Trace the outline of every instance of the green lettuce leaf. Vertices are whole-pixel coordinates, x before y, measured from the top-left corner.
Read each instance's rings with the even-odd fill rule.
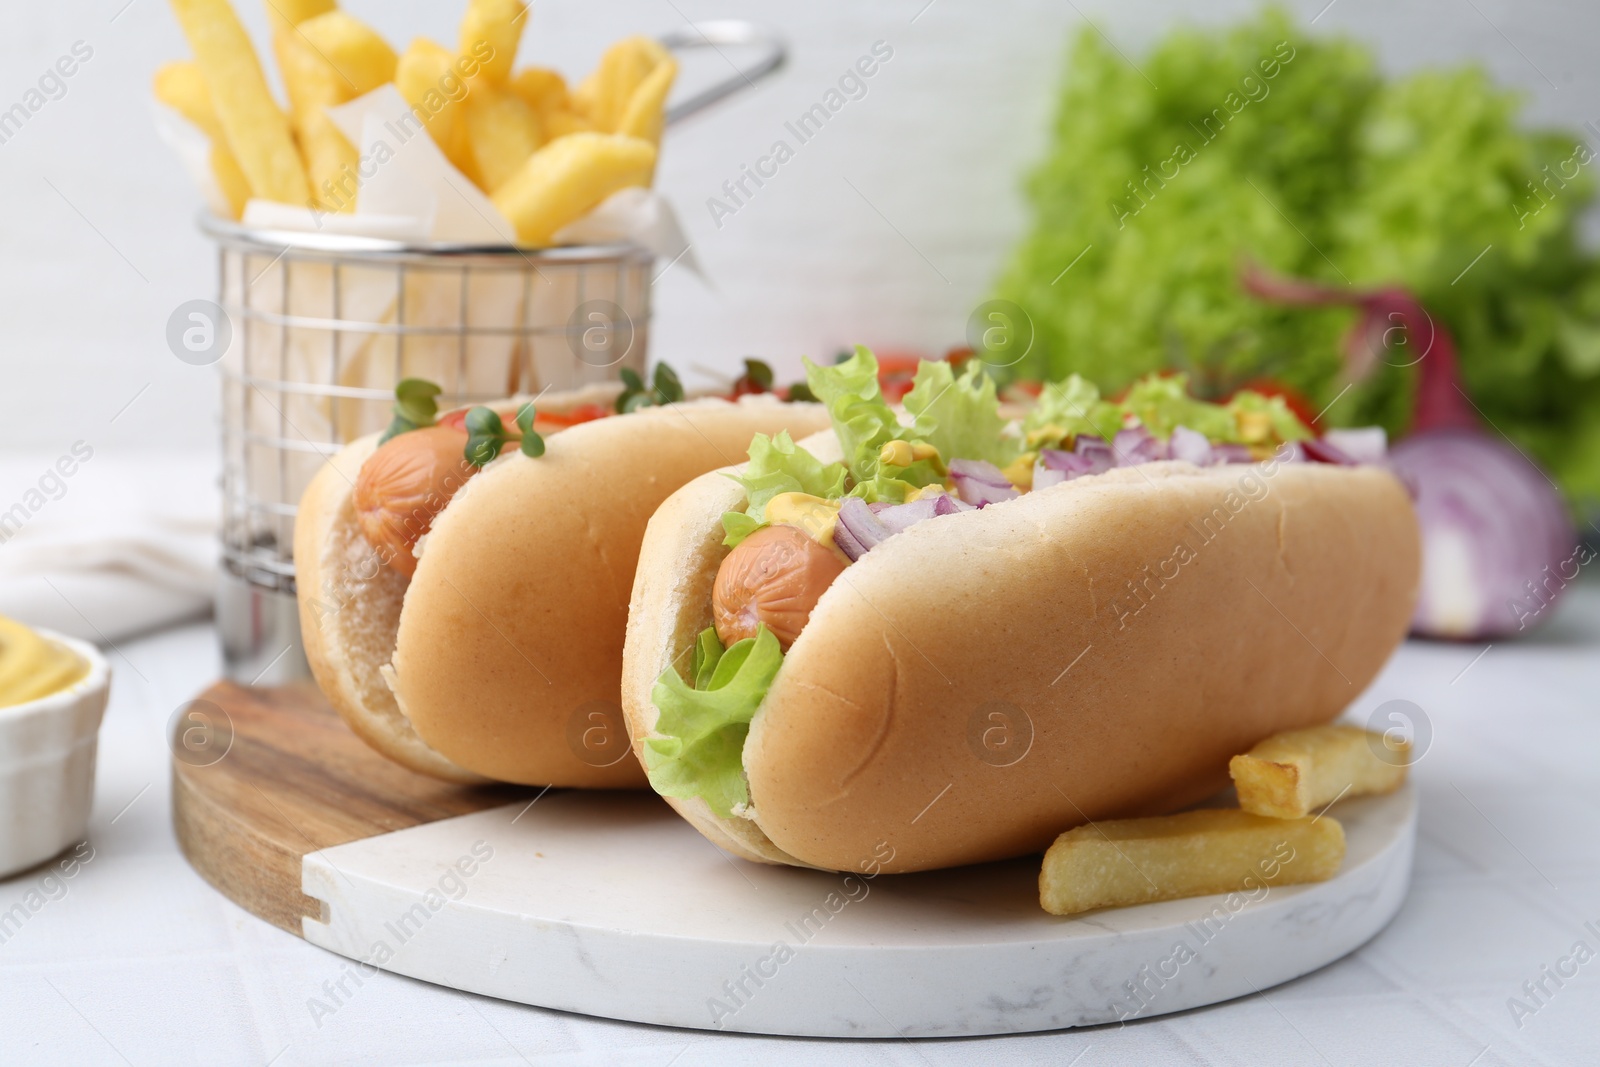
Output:
[[[701,796],[719,817],[730,817],[734,808],[749,803],[748,785],[742,769],[742,749],[752,720],[784,659],[777,638],[763,626],[756,637],[739,641],[724,652],[713,628],[702,632],[695,647],[694,688],[669,667],[652,688],[652,701],[660,713],[655,731],[663,736],[646,739],[643,758],[651,785],[660,795],[683,798]]]
[[[996,386],[973,360],[958,378],[949,362],[940,360],[920,362],[916,372],[913,388],[904,398],[905,408],[913,417],[909,438],[919,439],[937,448],[946,461],[957,458],[988,461],[1001,468],[1021,455],[1024,446],[1018,438],[1002,434],[1007,422],[1000,414]]]
[[[1213,442],[1236,442],[1240,440],[1234,416],[1230,408],[1191,397],[1188,390],[1188,374],[1177,374],[1165,377],[1152,375],[1139,380],[1130,387],[1120,406],[1122,413],[1136,416],[1152,434],[1165,440],[1180,425],[1203,434]]]
[[[869,349],[858,345],[850,358],[831,367],[823,367],[803,358],[809,388],[828,409],[843,452],[846,465],[857,482],[869,481],[877,474],[878,457],[883,445],[893,440],[904,439],[904,432],[892,408],[882,397],[879,383],[877,359]]]
[[[1466,388],[1491,424],[1551,470],[1576,506],[1600,501],[1600,365],[1600,262],[1581,226],[1595,200],[1597,163],[1583,131],[1539,129],[1526,92],[1497,82],[1476,63],[1390,76],[1376,60],[1373,41],[1315,31],[1277,5],[1233,25],[1173,29],[1141,55],[1123,55],[1092,29],[1083,28],[1067,62],[1044,155],[1026,180],[1032,218],[993,294],[1020,305],[1035,329],[1031,350],[1008,374],[1048,382],[1075,370],[1111,393],[1158,369],[1189,369],[1198,394],[1217,400],[1262,377],[1293,388],[1332,426],[1384,425],[1393,440],[1407,430],[1418,369],[1403,353],[1386,353],[1368,377],[1348,390],[1343,341],[1356,316],[1346,308],[1284,308],[1253,299],[1239,285],[1240,262],[1253,261],[1277,273],[1359,288],[1400,285],[1412,291],[1456,340]]]
[[[754,437],[748,451],[749,461],[742,473],[730,476],[745,488],[748,504],[745,512],[725,512],[721,520],[727,535],[724,544],[734,547],[765,524],[765,508],[775,496],[788,492],[799,492],[827,499],[842,497],[847,471],[841,463],[825,464],[806,450],[795,444],[787,432],[783,431],[772,437],[759,434]]]
[[[1081,434],[1090,434],[1109,439],[1121,425],[1121,413],[1117,406],[1101,400],[1099,388],[1075,372],[1061,381],[1045,384],[1036,402],[1024,418],[1023,427],[1027,440],[1035,446],[1055,447],[1068,438]]]

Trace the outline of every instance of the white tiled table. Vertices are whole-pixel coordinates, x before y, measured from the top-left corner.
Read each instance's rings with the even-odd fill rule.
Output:
[[[246,914],[203,883],[178,854],[170,826],[165,726],[171,713],[219,672],[213,632],[197,624],[124,645],[112,654],[117,676],[102,738],[97,800],[90,833],[95,856],[0,945],[0,1064],[521,1064],[871,1063],[1205,1064],[1335,1067],[1375,1064],[1458,1066],[1600,1063],[1600,956],[1535,1002],[1522,991],[1583,940],[1599,952],[1600,879],[1600,585],[1578,588],[1551,624],[1531,642],[1483,647],[1409,643],[1356,707],[1362,714],[1389,699],[1413,700],[1430,718],[1434,740],[1415,771],[1423,801],[1415,885],[1401,915],[1369,945],[1344,961],[1260,996],[1128,1026],[999,1039],[851,1043],[752,1038],[623,1024],[506,1004],[387,975],[371,978],[337,1014],[316,1022],[306,1004],[345,962]],[[44,885],[35,872],[0,884],[0,913]],[[1507,1001],[1515,996],[1538,1008],[1517,1023]]]

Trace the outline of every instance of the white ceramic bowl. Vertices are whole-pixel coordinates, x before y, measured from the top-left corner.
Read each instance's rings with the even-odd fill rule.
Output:
[[[0,710],[0,879],[41,863],[83,838],[91,809],[99,729],[109,694],[110,668],[104,656],[88,643],[40,629],[39,634],[70,649],[90,665],[86,677],[56,694]]]

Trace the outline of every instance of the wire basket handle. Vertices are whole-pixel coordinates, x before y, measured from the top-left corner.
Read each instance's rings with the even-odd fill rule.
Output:
[[[784,38],[774,30],[743,20],[727,19],[692,23],[659,36],[658,42],[670,51],[680,52],[709,47],[721,51],[721,47],[762,46],[763,52],[757,59],[745,67],[735,67],[735,73],[666,109],[665,124],[674,124],[729,96],[753,87],[756,82],[780,69],[787,59],[788,45]]]

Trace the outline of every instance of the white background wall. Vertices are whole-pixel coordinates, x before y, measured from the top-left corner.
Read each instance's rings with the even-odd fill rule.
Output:
[[[775,80],[671,132],[658,184],[676,203],[715,290],[674,269],[658,285],[654,353],[682,368],[692,363],[733,368],[743,354],[761,354],[792,376],[801,353],[824,355],[851,342],[939,351],[961,339],[969,311],[983,298],[1024,222],[1019,179],[1041,152],[1069,36],[1090,20],[1132,56],[1194,6],[1159,0],[1011,0],[913,0],[772,2],[768,0],[540,0],[523,43],[523,58],[577,75],[589,69],[607,42],[628,32],[662,32],[688,19],[746,16],[781,28],[793,42],[792,62]],[[165,347],[164,324],[178,303],[214,292],[214,256],[193,225],[198,200],[181,169],[153,133],[148,84],[157,65],[188,51],[163,0],[5,0],[4,33],[0,33],[0,111],[12,105],[78,40],[95,50],[61,99],[52,101],[0,150],[0,443],[14,449],[57,451],[80,437],[103,449],[180,448],[200,454],[214,450],[217,386],[212,370],[183,365]],[[1531,118],[1573,126],[1600,117],[1600,5],[1590,0],[1334,0],[1313,29],[1358,33],[1396,70],[1478,58],[1502,81],[1528,91]],[[704,202],[770,144],[878,39],[895,49],[865,98],[851,103],[736,215],[716,228]],[[347,8],[376,25],[399,48],[418,33],[453,42],[462,3],[451,0],[347,0]],[[1232,0],[1204,4],[1206,21],[1238,18],[1256,5]],[[265,22],[259,0],[236,0],[263,43]],[[709,52],[685,81],[727,69]],[[1323,10],[1327,0],[1291,4],[1303,23]]]

